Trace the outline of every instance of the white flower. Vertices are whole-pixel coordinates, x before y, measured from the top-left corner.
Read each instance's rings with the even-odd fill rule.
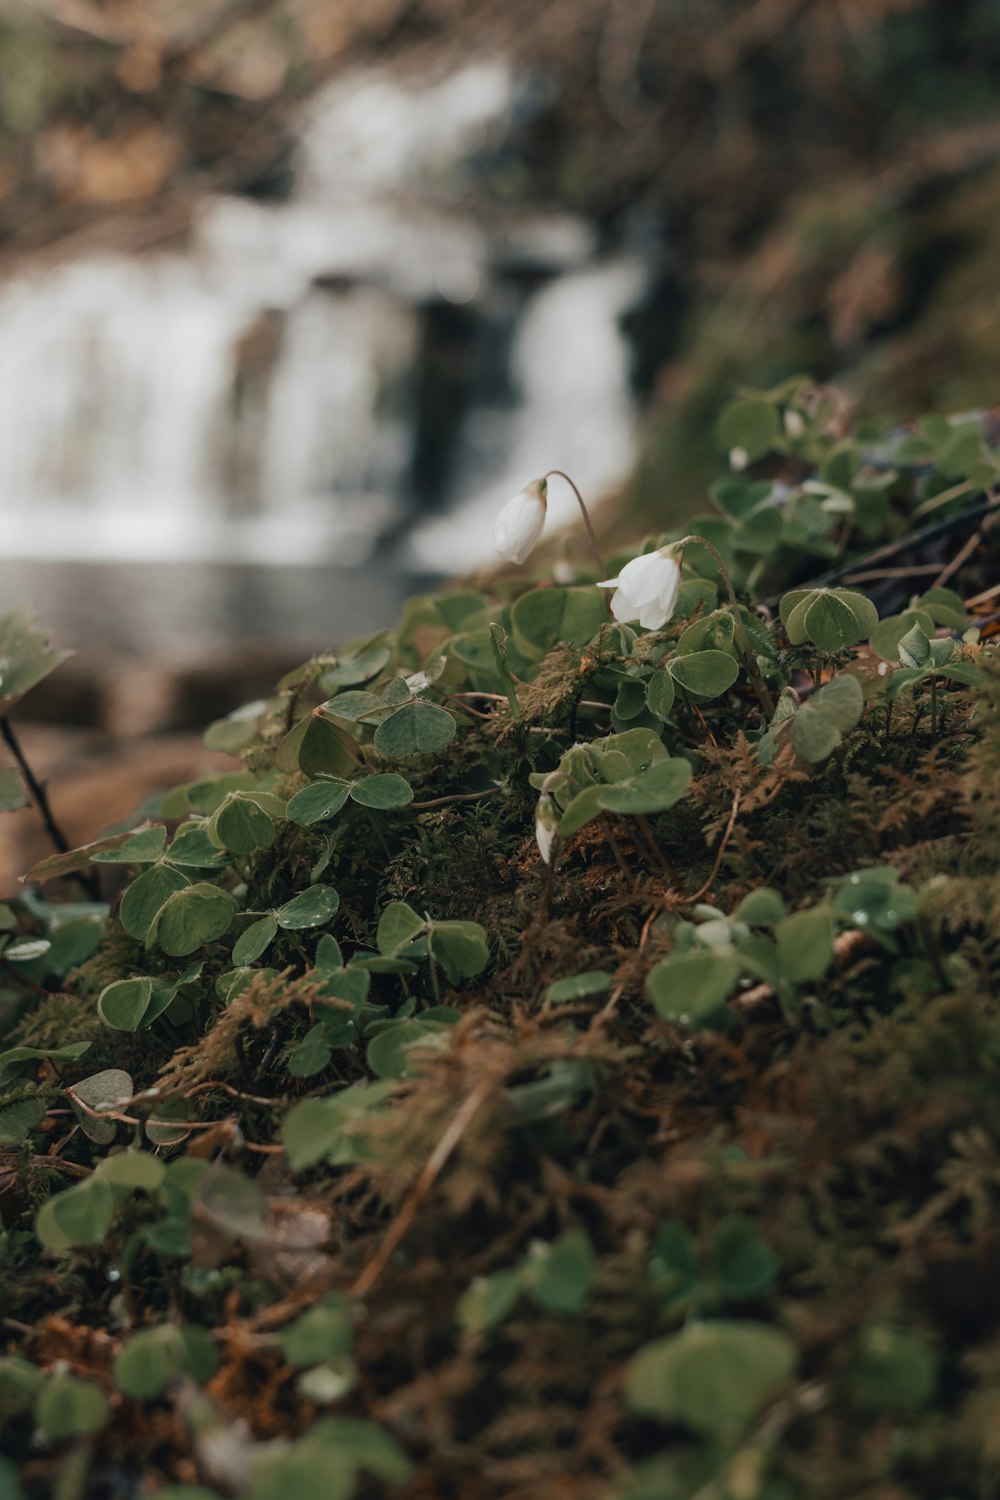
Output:
[[[738,472],[746,468],[749,462],[749,455],[746,449],[740,446],[731,449],[729,453],[729,461],[731,469]]]
[[[558,820],[554,802],[544,791],[538,802],[536,810],[535,833],[536,841],[543,862],[549,865],[552,861],[553,851],[558,835]]]
[[[547,480],[543,478],[530,483],[502,508],[494,523],[494,546],[499,555],[513,563],[523,563],[538,542],[544,526],[546,511]]]
[[[680,582],[680,567],[670,545],[635,558],[622,568],[619,577],[599,583],[599,587],[617,589],[611,600],[611,613],[622,623],[638,619],[640,627],[658,631],[671,617],[675,608]]]

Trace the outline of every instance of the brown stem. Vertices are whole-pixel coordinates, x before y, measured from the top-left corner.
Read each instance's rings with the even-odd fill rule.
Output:
[[[361,1301],[370,1291],[387,1266],[393,1254],[407,1233],[421,1204],[428,1194],[471,1121],[490,1095],[494,1085],[484,1080],[466,1098],[445,1130],[423,1168],[412,1190],[385,1236],[377,1252],[355,1281],[348,1295]]]
[[[636,879],[625,858],[614,832],[609,819],[604,816],[602,823],[608,843],[613,853],[616,862],[623,876],[634,892],[636,884]]]
[[[454,794],[418,802],[412,802],[407,805],[408,810],[424,810],[450,804],[484,799],[495,796],[500,794],[501,788],[497,787],[463,794]]]
[[[579,505],[592,554],[597,564],[599,574],[603,576],[606,571],[604,563],[587,507],[577,486],[567,473],[559,469],[551,469],[542,477],[547,481],[551,476],[561,477],[568,483],[577,499]]]
[[[692,543],[702,546],[712,555],[716,562],[727,590],[741,644],[741,648],[749,678],[763,710],[769,720],[773,712],[774,706],[761,676],[755,654],[752,650],[729,573],[722,556],[714,545],[702,536],[692,534],[685,537],[676,545],[679,550]]]

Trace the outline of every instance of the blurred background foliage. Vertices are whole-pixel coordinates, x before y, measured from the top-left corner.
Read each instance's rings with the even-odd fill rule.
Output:
[[[183,242],[194,203],[209,189],[282,197],[300,104],[344,66],[389,61],[407,74],[446,70],[479,55],[512,57],[524,85],[505,134],[477,175],[474,191],[502,205],[564,209],[588,218],[608,243],[654,247],[654,282],[629,319],[636,387],[646,399],[647,431],[624,511],[628,523],[691,508],[693,490],[711,475],[714,414],[742,381],[764,387],[801,369],[838,384],[861,411],[896,417],[989,404],[995,396],[1000,231],[1000,10],[994,0],[547,0],[267,0],[12,0],[0,21],[0,254],[10,260],[95,246],[145,250]]]

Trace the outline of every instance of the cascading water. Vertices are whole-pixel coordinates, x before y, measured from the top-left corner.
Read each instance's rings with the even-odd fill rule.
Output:
[[[38,565],[2,564],[0,584],[8,599],[27,597],[71,634],[81,628],[51,567],[57,563],[104,564],[102,598],[133,650],[144,650],[166,612],[161,644],[180,652],[208,628],[221,641],[245,626],[218,605],[241,589],[219,585],[220,569],[245,568],[258,593],[257,634],[314,635],[317,607],[325,632],[370,628],[385,619],[402,581],[336,593],[346,609],[338,615],[329,604],[331,574],[385,555],[395,573],[440,573],[486,560],[491,511],[528,479],[552,465],[571,470],[593,495],[622,475],[632,452],[635,422],[619,319],[641,293],[646,274],[637,259],[599,260],[591,230],[581,221],[480,208],[475,165],[505,130],[517,84],[504,65],[472,65],[431,85],[366,72],[339,81],[315,101],[303,123],[292,194],[281,204],[218,196],[203,204],[187,250],[129,258],[101,254],[14,275],[0,291],[0,552]],[[120,590],[106,564],[142,565],[147,587]],[[265,618],[281,566],[297,568],[298,587],[282,588],[277,620]],[[573,513],[553,489],[553,521]]]

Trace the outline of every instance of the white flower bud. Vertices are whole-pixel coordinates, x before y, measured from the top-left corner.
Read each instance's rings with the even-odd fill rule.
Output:
[[[745,448],[738,446],[730,450],[729,455],[729,463],[732,470],[738,472],[744,470],[747,466],[749,462],[749,454]]]
[[[551,798],[546,792],[540,796],[536,810],[535,837],[543,863],[551,864],[555,844],[558,837],[558,818],[555,806]]]
[[[801,413],[793,408],[787,408],[783,414],[783,423],[785,432],[788,437],[794,440],[803,436],[805,432],[805,422]]]
[[[680,567],[670,545],[656,551],[636,557],[622,568],[619,577],[602,582],[597,586],[617,589],[611,600],[611,613],[622,623],[638,620],[643,629],[658,630],[669,621],[675,608],[680,584]]]
[[[523,563],[538,542],[544,526],[546,511],[547,482],[544,478],[530,483],[501,509],[494,523],[494,547],[500,556],[514,563]]]

